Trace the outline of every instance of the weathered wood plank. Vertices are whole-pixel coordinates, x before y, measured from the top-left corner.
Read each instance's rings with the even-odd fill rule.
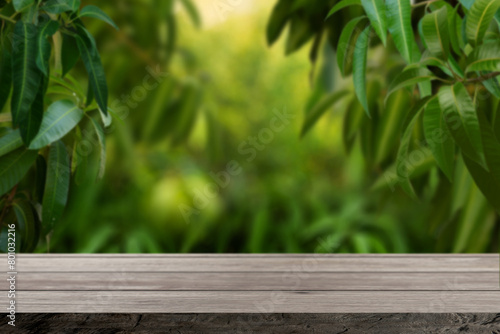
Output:
[[[214,290],[232,290],[239,291],[256,290],[260,291],[271,290],[307,290],[311,291],[340,290],[350,291],[357,290],[371,291],[382,290],[455,290],[460,291],[487,290],[496,291],[500,289],[498,273],[481,272],[477,273],[402,273],[394,272],[326,273],[322,272],[314,273],[286,273],[264,272],[258,273],[220,272],[200,273],[196,272],[186,273],[160,273],[156,272],[148,273],[131,272],[99,273],[78,272],[42,273],[25,272],[18,275],[17,289],[23,291],[47,290],[72,291],[134,290],[152,291],[201,290],[209,291]],[[8,282],[3,279],[0,283],[0,290],[7,290]]]
[[[142,291],[99,291],[90,293],[86,291],[19,291],[17,295],[17,311],[23,313],[36,313],[42,311],[46,313],[214,313],[384,313],[447,313],[451,312],[466,313],[478,312],[483,313],[500,312],[500,291],[294,291]]]
[[[132,256],[128,255],[120,256],[114,256],[102,255],[98,256],[76,255],[69,256],[53,255],[18,255],[17,266],[17,272],[293,272],[462,272],[499,272],[499,254],[486,255],[424,256],[401,255],[383,256],[378,257],[356,255],[352,256],[344,255],[331,255],[314,255],[304,256],[290,255],[286,256],[268,255],[257,256],[251,255],[229,256],[224,255],[196,256]]]

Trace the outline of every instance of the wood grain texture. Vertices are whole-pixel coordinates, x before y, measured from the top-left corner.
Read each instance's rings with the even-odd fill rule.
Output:
[[[115,272],[119,271],[134,272],[289,272],[296,271],[309,272],[483,272],[493,272],[498,273],[499,261],[499,255],[456,255],[452,256],[430,255],[425,256],[393,255],[370,256],[358,255],[327,255],[321,254],[305,256],[289,255],[250,255],[230,256],[222,255],[172,255],[168,256],[160,255],[155,256],[147,255],[124,255],[120,256],[106,255],[95,256],[81,255],[21,255],[18,262],[18,272]]]
[[[335,333],[358,334],[374,333],[393,334],[420,334],[424,333],[445,334],[461,333],[474,334],[499,334],[500,322],[500,314],[396,314],[211,314],[24,314],[18,315],[18,324],[15,330],[5,324],[0,324],[0,333],[14,333],[26,334],[35,333],[39,334],[52,333],[83,333],[87,334],[96,333],[103,334],[110,333],[179,333],[183,334],[196,333],[216,334],[225,333],[269,333],[278,334],[301,333],[330,334]]]
[[[448,313],[452,312],[469,313],[500,312],[500,291],[340,291],[90,291],[20,291],[18,295],[18,311],[22,313],[37,313],[42,311],[52,313],[223,313],[397,313]]]
[[[380,255],[227,255],[65,255],[52,254],[48,255],[17,255],[16,312],[27,313],[243,313],[256,314],[279,313],[390,313],[409,312],[413,313],[500,312],[499,256],[494,254],[482,255]],[[6,280],[0,280],[1,290],[9,289]],[[0,297],[1,304],[7,305],[6,293]]]
[[[17,287],[21,291],[48,291],[52,290],[65,291],[100,291],[113,290],[174,291],[207,291],[220,290],[243,291],[276,291],[281,290],[300,291],[338,291],[415,290],[442,290],[495,291],[499,289],[499,274],[486,272],[473,273],[463,272],[441,273],[358,272],[354,273],[295,273],[263,272],[259,273],[219,272],[162,273],[154,272],[144,273],[134,272],[99,273],[76,272],[41,273],[26,272],[19,275]],[[8,286],[8,281],[0,281],[0,290],[6,290]]]

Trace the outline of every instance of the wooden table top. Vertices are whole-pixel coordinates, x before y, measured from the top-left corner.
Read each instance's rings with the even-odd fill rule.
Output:
[[[23,313],[280,313],[487,313],[500,312],[499,254],[450,255],[440,254],[403,255],[289,254],[224,254],[153,255],[115,254],[21,254],[16,256],[16,312]],[[0,286],[3,291],[10,289],[7,280],[1,279]],[[2,306],[8,303],[6,293],[1,295]],[[4,272],[7,277],[7,260],[4,254]]]

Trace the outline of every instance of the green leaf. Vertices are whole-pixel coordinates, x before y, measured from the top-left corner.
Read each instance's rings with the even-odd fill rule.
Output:
[[[11,152],[16,149],[21,147],[24,144],[20,135],[20,131],[18,129],[13,131],[12,131],[1,137],[0,138],[0,157],[6,154]]]
[[[408,69],[407,69],[402,72],[393,80],[389,86],[387,95],[386,96],[386,101],[389,97],[389,96],[397,90],[423,82],[430,81],[436,79],[432,72],[427,69],[423,67],[413,67]]]
[[[488,43],[480,46],[468,57],[467,62],[466,72],[477,71],[500,71],[500,45],[497,43]]]
[[[9,97],[12,85],[12,74],[11,59],[11,55],[8,49],[2,46],[0,57],[0,79],[1,77],[0,84],[0,112],[2,111]]]
[[[30,112],[30,116],[27,122],[20,124],[19,129],[25,145],[29,147],[30,144],[35,137],[39,131],[41,126],[44,112],[44,98],[47,87],[48,81],[47,77],[43,77],[36,96],[31,107]]]
[[[22,12],[23,11],[34,4],[35,0],[13,0],[12,2],[15,10],[18,12]]]
[[[386,45],[387,37],[387,25],[386,12],[384,0],[361,0],[362,5],[370,20],[372,26],[377,34],[380,38],[384,46]]]
[[[422,104],[417,103],[415,108],[416,112],[412,112],[409,114],[414,116],[410,119],[408,125],[404,131],[401,140],[397,155],[396,162],[396,171],[403,190],[411,197],[415,199],[417,198],[416,194],[412,185],[410,181],[411,169],[415,162],[409,156],[409,151],[410,143],[414,127],[420,113],[423,108]],[[420,150],[423,148],[418,148],[416,149]]]
[[[13,203],[13,207],[17,220],[16,229],[16,233],[19,233],[19,237],[17,241],[21,243],[21,252],[31,252],[35,249],[39,239],[39,228],[38,228],[33,209],[30,204],[30,203],[24,200],[20,200]]]
[[[458,12],[459,6],[458,4],[451,13],[449,17],[448,16],[449,26],[449,30],[450,40],[453,50],[456,54],[461,54],[461,45],[460,41],[462,40],[462,36],[458,33],[461,29],[462,23],[462,19]]]
[[[81,4],[81,0],[50,0],[45,3],[45,5],[41,7],[41,9],[51,14],[60,14],[64,12],[76,12],[79,8]]]
[[[424,109],[431,99],[435,98],[436,97],[427,96],[417,101],[411,108],[406,116],[402,126],[402,131],[400,131],[404,134],[406,130],[414,118]]]
[[[375,139],[375,164],[382,164],[387,158],[391,156],[399,144],[401,133],[401,127],[405,119],[405,113],[403,111],[407,109],[411,102],[410,95],[405,91],[399,91],[392,95],[385,106],[380,112]]]
[[[484,148],[484,152],[486,163],[490,172],[490,173],[495,180],[500,186],[500,143],[497,138],[493,130],[492,126],[488,120],[486,116],[485,111],[478,108],[477,115],[480,127],[481,137]]]
[[[81,10],[78,16],[79,18],[88,17],[99,19],[107,23],[113,27],[117,30],[119,30],[119,28],[109,16],[99,8],[95,6],[91,5],[88,5]],[[188,0],[183,0],[183,3],[188,2],[190,1]]]
[[[50,106],[45,114],[40,130],[36,137],[34,138],[29,147],[30,149],[35,150],[40,149],[62,138],[79,123],[83,116],[83,111],[78,108],[72,101],[66,100],[62,100],[55,102]]]
[[[368,116],[370,117],[370,113],[366,93],[366,75],[367,55],[369,44],[369,38],[371,27],[369,26],[361,33],[356,42],[355,48],[353,56],[353,77],[355,92],[360,102]]]
[[[267,26],[266,33],[268,45],[272,45],[279,37],[285,26],[290,17],[290,9],[293,3],[292,1],[288,0],[280,0],[275,6],[272,12],[271,17]]]
[[[500,99],[500,84],[497,77],[494,77],[487,80],[483,81],[482,82],[483,86],[493,95],[497,98]],[[478,72],[478,75],[484,75],[488,73],[482,72]]]
[[[476,0],[472,5],[469,12],[467,16],[466,25],[466,34],[468,42],[474,47],[475,46],[482,43],[483,37],[495,14],[500,7],[500,0]]]
[[[92,125],[95,130],[99,142],[100,150],[99,164],[98,179],[102,179],[104,175],[106,164],[106,152],[105,137],[103,129],[99,123],[92,118],[90,118]]]
[[[442,86],[438,94],[441,109],[444,114],[446,123],[457,145],[459,146],[463,153],[483,166],[485,166],[479,124],[473,102],[463,84],[457,82],[453,87],[449,86]]]
[[[47,165],[47,174],[42,206],[42,224],[46,230],[51,230],[56,222],[60,219],[64,211],[67,201],[69,189],[70,175],[70,167],[68,154],[64,145],[60,140],[51,145]]]
[[[470,10],[475,1],[476,0],[460,0],[459,2],[468,10]]]
[[[350,93],[348,90],[343,90],[336,92],[330,94],[330,95],[326,96],[315,105],[312,109],[307,112],[305,120],[302,127],[301,136],[302,137],[309,132],[309,131],[320,118],[323,114],[336,104],[339,101]]]
[[[96,100],[99,107],[104,114],[107,114],[107,108],[108,92],[106,80],[99,53],[95,47],[95,43],[90,38],[84,27],[78,25],[77,29],[78,33],[76,37],[78,47],[89,77],[90,86],[91,86]]]
[[[381,177],[379,177],[372,187],[371,190],[380,190],[386,188],[390,188],[394,190],[394,188],[398,183],[402,183],[405,190],[410,196],[415,198],[415,194],[413,190],[413,187],[407,178],[412,179],[428,172],[431,168],[435,167],[435,161],[431,151],[426,147],[422,147],[421,149],[410,152],[410,157],[414,152],[415,158],[408,160],[407,164],[403,163],[400,167],[402,166],[405,170],[397,170],[397,163],[388,168]]]
[[[422,22],[422,30],[423,38],[430,53],[442,59],[447,60],[449,55],[450,47],[450,41],[448,23],[447,7],[443,6],[442,8],[429,14],[424,15]]]
[[[63,78],[75,65],[80,58],[80,54],[78,48],[77,43],[75,38],[67,34],[63,34],[63,40],[61,53],[62,73]]]
[[[191,20],[195,26],[200,27],[201,25],[201,19],[198,11],[195,4],[194,4],[192,0],[181,0],[181,2],[189,16]]]
[[[37,44],[36,40],[37,32],[37,27],[31,24],[18,21],[14,27],[13,42],[12,67],[13,73],[13,92],[11,104],[11,109],[13,124],[16,126],[29,121],[31,106],[36,97],[41,79],[41,74],[36,64]]]
[[[333,15],[340,10],[349,6],[356,5],[361,5],[361,0],[343,0],[339,2],[329,11],[329,12],[325,20],[332,16]]]
[[[0,159],[0,196],[2,196],[13,188],[26,174],[35,161],[38,153],[37,152],[24,149],[19,149],[4,156]]]
[[[491,174],[473,160],[464,155],[462,157],[465,164],[476,185],[487,199],[490,204],[494,207],[498,214],[500,212],[500,197],[498,191],[500,188],[500,184],[493,178]]]
[[[438,98],[433,98],[426,106],[423,119],[425,139],[432,152],[438,165],[451,182],[453,178],[454,167],[455,145],[451,136],[445,123],[445,118],[443,117]]]
[[[386,0],[388,27],[390,32],[394,40],[396,47],[407,63],[411,63],[419,58],[414,58],[416,44],[414,40],[413,30],[411,24],[411,2],[407,0]]]
[[[38,49],[36,63],[38,67],[46,77],[49,75],[49,61],[51,53],[51,45],[47,38],[55,34],[59,27],[59,22],[50,20],[44,26],[40,27],[37,38],[38,40]]]
[[[296,15],[291,18],[290,27],[286,43],[286,48],[285,52],[287,56],[298,50],[314,36],[314,31],[313,31],[309,22],[304,20],[301,15]]]
[[[345,77],[351,74],[353,65],[353,56],[356,49],[356,43],[359,36],[363,31],[367,25],[369,21],[363,16],[350,20],[341,33],[337,47],[337,63],[341,72],[341,74]]]

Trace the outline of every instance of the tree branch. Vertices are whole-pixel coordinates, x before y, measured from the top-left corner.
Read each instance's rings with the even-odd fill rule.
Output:
[[[1,14],[0,15],[0,19],[6,21],[10,22],[14,24],[17,22],[13,19],[9,17],[5,16]]]
[[[494,72],[483,75],[475,78],[471,78],[466,80],[465,83],[476,83],[484,81],[495,77],[500,75],[500,72],[498,71],[496,72]]]

